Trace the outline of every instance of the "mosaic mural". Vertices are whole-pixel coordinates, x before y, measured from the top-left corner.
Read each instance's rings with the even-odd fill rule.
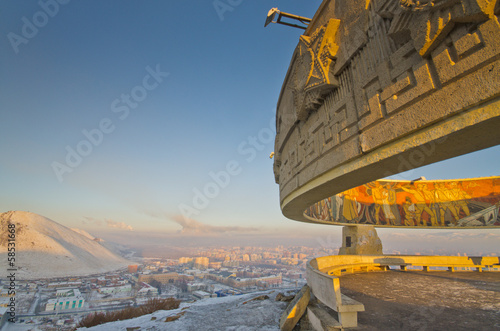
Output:
[[[452,180],[442,180],[394,181],[378,180],[352,189],[320,201],[307,209],[304,214],[310,221],[330,222],[341,225],[348,224],[364,224],[387,227],[500,227],[500,177]]]

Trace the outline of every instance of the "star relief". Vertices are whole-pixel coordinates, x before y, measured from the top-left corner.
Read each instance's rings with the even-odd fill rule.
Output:
[[[333,66],[334,62],[334,58],[337,52],[338,48],[334,40],[340,21],[332,19],[327,25],[318,30],[311,36],[301,36],[300,39],[303,44],[308,51],[308,55],[311,59],[310,64],[311,65],[309,74],[304,89],[307,90],[314,87],[325,84],[330,84],[335,82],[335,77],[331,74],[330,70]]]
[[[338,50],[338,46],[335,42],[335,37],[341,20],[331,19],[327,24],[319,28],[310,36],[301,35],[297,51],[297,64],[295,74],[295,85],[294,92],[297,114],[300,119],[305,119],[310,112],[318,108],[321,104],[324,96],[338,86],[338,83],[332,72],[333,66],[335,63],[335,56]]]
[[[422,57],[428,57],[433,50],[448,36],[456,24],[473,23],[479,23],[487,20],[494,15],[495,9],[495,1],[475,0],[399,0],[399,4],[390,0],[385,0],[385,4],[378,7],[388,10],[384,14],[390,13],[393,17],[388,34],[396,41],[403,35],[409,34],[414,44],[415,48]]]

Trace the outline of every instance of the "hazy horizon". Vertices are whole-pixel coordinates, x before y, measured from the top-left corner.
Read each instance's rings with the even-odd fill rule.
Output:
[[[0,211],[19,210],[37,213],[70,228],[80,228],[104,237],[111,231],[109,237],[122,241],[143,241],[160,233],[172,242],[221,241],[280,241],[325,241],[331,233],[335,241],[340,240],[341,228],[293,222],[283,216],[280,209],[279,188],[273,175],[273,160],[268,157],[274,149],[276,105],[291,58],[302,31],[274,24],[264,29],[266,14],[271,7],[306,17],[313,17],[321,2],[260,1],[235,1],[228,10],[221,12],[210,2],[73,2],[58,5],[57,10],[43,24],[33,25],[32,19],[44,10],[38,2],[3,2],[0,25],[6,36],[0,42],[3,49],[0,59],[6,65],[0,79],[0,124],[2,157],[0,161]],[[424,175],[427,179],[467,178],[499,175],[500,145],[492,148],[397,175],[393,178],[414,179]],[[379,233],[399,233],[403,230],[384,230]]]

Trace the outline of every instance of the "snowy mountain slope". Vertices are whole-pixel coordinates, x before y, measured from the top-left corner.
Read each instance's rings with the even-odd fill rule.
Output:
[[[288,303],[274,300],[278,291],[266,291],[238,296],[205,299],[191,303],[182,303],[178,309],[167,311],[158,311],[151,314],[128,320],[107,323],[90,328],[79,328],[80,331],[86,330],[99,331],[111,330],[124,331],[128,328],[139,327],[137,330],[170,330],[174,331],[203,330],[259,330],[270,331],[279,330],[279,320]],[[166,322],[167,317],[176,316],[182,314],[177,320]],[[251,300],[262,295],[268,295],[269,299],[259,300]]]
[[[76,228],[71,228],[71,230],[83,235],[88,238],[97,242],[113,253],[124,258],[129,259],[137,255],[136,250],[126,246],[116,243],[104,240],[96,237],[84,230]]]
[[[76,228],[72,228],[70,229],[86,237],[91,240],[93,240],[96,238],[90,234],[86,231],[81,229]]]
[[[42,216],[33,213],[20,211],[12,211],[0,214],[0,260],[3,266],[7,265],[7,254],[8,222],[16,224],[16,259],[15,263],[18,269],[16,276],[20,279],[50,278],[55,277],[85,275],[111,271],[127,266],[130,262],[113,253],[98,243],[70,229]],[[7,268],[1,268],[0,273],[1,278],[7,274]]]

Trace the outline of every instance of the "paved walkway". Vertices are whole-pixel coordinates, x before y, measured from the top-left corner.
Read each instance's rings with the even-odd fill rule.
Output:
[[[444,271],[432,272],[410,271],[405,272],[395,271],[355,274],[342,276],[340,280],[341,292],[364,304],[366,311],[358,314],[359,325],[358,330],[500,330],[500,272],[457,272],[453,273]]]

